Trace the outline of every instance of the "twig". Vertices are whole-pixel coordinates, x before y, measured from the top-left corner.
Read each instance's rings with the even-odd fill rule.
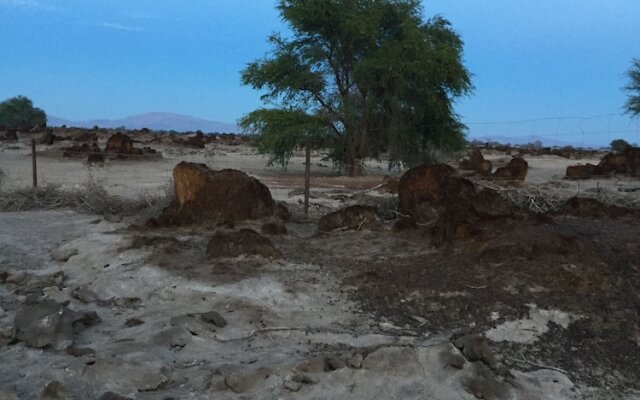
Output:
[[[562,373],[566,375],[568,375],[567,371],[560,368],[549,366],[543,364],[537,363],[527,360],[523,353],[519,353],[523,360],[523,361],[532,366],[541,368],[551,370]]]
[[[265,328],[252,330],[248,335],[232,338],[222,338],[216,335],[213,336],[214,340],[224,343],[243,340],[249,339],[257,334],[262,333],[278,331],[305,331],[309,329],[306,327],[273,327],[269,328]]]

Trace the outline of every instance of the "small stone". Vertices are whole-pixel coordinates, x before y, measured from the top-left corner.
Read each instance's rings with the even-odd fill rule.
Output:
[[[86,304],[92,303],[98,299],[98,295],[94,292],[83,286],[84,287],[79,287],[75,289],[71,292],[71,297],[80,301]]]
[[[22,285],[23,285],[28,282],[32,278],[31,274],[29,274],[25,272],[14,272],[12,273],[8,273],[7,277],[6,275],[5,283],[9,284]]]
[[[214,374],[211,378],[207,387],[212,391],[216,392],[221,391],[227,390],[227,386],[225,382],[225,378],[224,376],[219,374]]]
[[[337,357],[329,356],[330,357],[325,357],[325,369],[323,369],[327,372],[341,369],[346,367],[346,363],[341,359]]]
[[[314,357],[306,360],[300,363],[297,367],[298,370],[303,372],[310,373],[317,373],[324,372],[325,368],[325,362],[324,358],[320,357]]]
[[[462,369],[466,361],[465,357],[459,354],[454,354],[456,355],[451,355],[447,363],[450,366],[457,369]]]
[[[480,336],[474,335],[467,335],[457,339],[454,344],[462,353],[466,358],[468,360],[472,362],[477,361],[481,361],[494,371],[497,367],[497,361],[493,353],[490,348],[486,339]]]
[[[297,392],[301,389],[302,385],[301,383],[293,381],[285,381],[283,386],[286,389],[293,392]]]
[[[136,318],[129,318],[131,319],[127,319],[124,325],[126,326],[124,327],[133,327],[141,325],[145,323],[144,321]]]
[[[291,381],[297,382],[303,384],[314,384],[318,382],[306,374],[296,374],[291,377]]]
[[[210,312],[203,313],[201,316],[202,320],[206,322],[211,323],[218,327],[222,328],[226,326],[227,322],[224,317],[221,316],[218,312],[214,311],[208,311]]]
[[[358,353],[349,359],[348,363],[350,368],[357,369],[363,368],[362,367],[363,359],[364,359],[362,355]]]
[[[95,355],[96,353],[97,352],[93,349],[88,347],[85,348],[77,347],[74,345],[69,346],[65,349],[66,353],[75,357],[81,357],[87,355]]]
[[[78,254],[78,249],[73,247],[66,246],[59,247],[51,253],[51,258],[56,261],[61,262],[65,262],[69,260],[73,256]]]
[[[133,400],[133,399],[121,395],[117,393],[111,392],[106,392],[98,399],[101,400]]]
[[[66,390],[63,384],[58,381],[54,380],[48,383],[43,389],[38,396],[36,400],[64,400],[68,399],[68,394],[67,396]]]
[[[13,325],[0,323],[0,347],[7,345],[13,341],[15,337],[16,331],[15,327]]]
[[[271,372],[269,369],[261,368],[253,372],[247,373],[231,373],[225,378],[225,382],[228,388],[232,390],[235,393],[244,393],[251,390],[259,383],[264,381],[270,376]]]

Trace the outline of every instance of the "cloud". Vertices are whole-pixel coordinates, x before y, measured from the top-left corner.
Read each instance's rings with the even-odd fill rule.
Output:
[[[136,32],[140,32],[144,30],[144,28],[135,26],[126,25],[115,22],[104,22],[101,26],[111,29],[123,31]]]

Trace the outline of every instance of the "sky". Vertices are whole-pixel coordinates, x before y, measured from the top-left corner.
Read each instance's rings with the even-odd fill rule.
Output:
[[[0,100],[25,94],[49,114],[72,120],[120,117],[154,111],[172,112],[231,123],[261,105],[259,93],[240,84],[240,72],[247,63],[265,55],[269,49],[266,39],[270,33],[287,29],[275,9],[276,0],[0,0]],[[638,143],[640,128],[639,120],[621,115],[626,95],[622,88],[633,57],[640,58],[640,2],[636,0],[546,0],[526,1],[500,0],[424,0],[424,18],[439,14],[448,19],[465,42],[465,63],[473,74],[474,94],[456,103],[456,110],[469,128],[471,137],[539,135],[576,143],[606,142],[618,136]]]

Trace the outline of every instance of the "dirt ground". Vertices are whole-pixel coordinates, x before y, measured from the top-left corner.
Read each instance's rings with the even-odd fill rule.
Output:
[[[140,216],[114,220],[66,209],[0,213],[0,273],[7,274],[0,286],[0,335],[35,293],[77,311],[96,312],[102,321],[78,334],[75,347],[92,351],[70,353],[49,348],[34,349],[17,340],[0,347],[0,399],[68,398],[97,399],[109,392],[136,399],[252,399],[384,399],[389,398],[424,399],[640,399],[640,219],[635,213],[615,218],[550,215],[481,222],[475,236],[436,248],[423,229],[394,232],[393,195],[370,190],[382,183],[384,175],[400,176],[400,171],[388,172],[383,164],[370,163],[365,178],[344,178],[317,154],[313,157],[312,211],[308,219],[301,213],[303,154],[296,154],[286,172],[270,166],[250,147],[211,144],[204,151],[157,144],[163,159],[107,161],[104,166],[87,167],[80,159],[63,159],[56,146],[39,148],[40,181],[74,189],[90,179],[100,182],[112,194],[127,197],[165,195],[173,166],[182,160],[204,162],[214,168],[237,168],[257,177],[270,188],[274,199],[286,202],[293,215],[287,235],[270,237],[283,257],[274,261],[253,256],[209,261],[204,251],[215,228],[142,228]],[[566,166],[577,161],[553,156],[529,157],[530,171],[524,186],[510,190],[566,198],[583,192],[623,198],[628,204],[638,200],[640,181],[627,178],[575,181],[562,180]],[[317,234],[317,217],[348,204],[377,204],[383,219],[382,230]],[[0,148],[0,168],[7,175],[2,184],[5,191],[29,185],[32,176],[27,146],[17,143]],[[461,352],[453,343],[471,333],[485,338],[500,367],[495,369],[485,360],[467,358],[457,365]],[[227,321],[223,327],[210,323],[202,315],[214,310]],[[502,154],[485,154],[497,166],[509,159]],[[235,226],[260,230],[261,221]],[[65,279],[51,285],[50,278],[61,271]],[[81,287],[93,295],[78,296]]]

